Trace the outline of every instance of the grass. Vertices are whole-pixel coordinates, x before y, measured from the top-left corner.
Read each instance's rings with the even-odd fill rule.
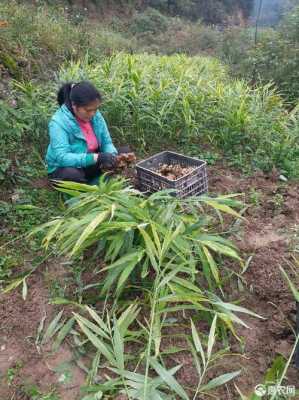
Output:
[[[83,11],[74,11],[70,8],[62,4],[50,5],[44,5],[21,4],[17,1],[1,1],[0,10],[1,19],[7,23],[1,27],[0,50],[0,59],[13,77],[19,80],[28,79],[28,76],[49,79],[53,73],[65,59],[76,59],[85,57],[87,47],[92,49],[91,54],[95,60],[102,59],[104,55],[110,54],[114,51],[131,49],[134,44],[134,39],[129,41],[115,30],[109,28],[108,23],[100,27],[86,18]],[[46,64],[49,68],[43,68]]]

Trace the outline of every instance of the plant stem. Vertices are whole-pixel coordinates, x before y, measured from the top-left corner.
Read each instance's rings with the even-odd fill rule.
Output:
[[[154,287],[154,295],[152,301],[151,313],[150,322],[149,338],[147,347],[146,362],[145,378],[144,385],[144,392],[143,396],[145,400],[147,397],[147,387],[149,368],[149,363],[151,352],[152,338],[153,328],[155,317],[156,304],[157,300],[158,292],[157,283],[159,283],[160,279],[160,274],[156,277]]]

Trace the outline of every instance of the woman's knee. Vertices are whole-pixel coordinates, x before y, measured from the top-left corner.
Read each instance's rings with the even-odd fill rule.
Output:
[[[59,168],[49,175],[50,180],[60,180],[71,181],[81,183],[86,183],[87,181],[84,170],[80,168],[66,167],[62,168]]]

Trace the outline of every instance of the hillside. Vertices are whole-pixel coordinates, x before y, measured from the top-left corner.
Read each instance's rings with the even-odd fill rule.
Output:
[[[242,18],[247,19],[253,11],[255,0],[190,0],[186,1],[182,0],[133,0],[129,1],[123,0],[119,1],[113,0],[68,0],[56,2],[50,0],[43,2],[53,5],[58,3],[76,9],[84,10],[91,14],[98,13],[106,17],[118,15],[127,17],[137,12],[141,13],[150,8],[158,10],[167,16],[175,16],[182,17],[194,21],[201,20],[206,23],[213,24],[223,23],[228,19],[234,16],[238,16],[242,15]]]

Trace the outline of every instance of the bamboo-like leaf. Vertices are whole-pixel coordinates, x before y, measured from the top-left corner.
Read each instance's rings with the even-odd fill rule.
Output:
[[[264,319],[266,319],[265,318],[243,307],[230,303],[224,302],[217,298],[217,301],[211,300],[211,303],[219,306],[226,310],[238,312],[247,314],[257,318]]]
[[[204,246],[208,247],[214,251],[218,253],[223,254],[236,259],[239,260],[241,260],[236,251],[231,248],[227,246],[225,246],[219,243],[210,241],[205,241],[205,240],[200,243]]]
[[[139,227],[139,230],[144,240],[146,248],[146,253],[148,256],[155,270],[158,271],[158,264],[156,258],[158,258],[158,252],[152,240],[148,234],[143,228]]]
[[[73,255],[80,250],[80,247],[87,238],[91,235],[98,225],[104,221],[109,215],[111,211],[105,211],[94,217],[94,218],[90,224],[86,227],[77,241],[72,250],[71,255]]]
[[[57,331],[57,327],[63,313],[63,310],[61,310],[54,318],[49,325],[42,339],[41,343],[43,344],[47,343],[56,332]]]
[[[95,380],[96,376],[98,372],[98,370],[100,363],[101,356],[101,352],[98,350],[96,353],[92,362],[92,365],[90,370],[88,374],[88,380],[89,384],[93,384]]]
[[[140,250],[125,255],[120,258],[116,261],[110,265],[102,269],[102,271],[114,269],[114,268],[125,265],[132,262],[137,259],[141,260],[142,257],[144,253],[144,251]]]
[[[213,257],[212,256],[207,247],[203,246],[203,250],[208,262],[213,276],[217,284],[220,284],[220,282],[218,268],[215,262]]]
[[[57,186],[57,190],[66,189],[77,191],[84,193],[89,192],[96,192],[97,190],[97,186],[95,185],[91,185],[79,183],[71,181],[55,181],[55,185]]]
[[[230,381],[241,374],[241,370],[233,372],[224,374],[211,380],[208,384],[205,385],[200,388],[200,392],[206,392],[222,385]]]
[[[180,265],[177,267],[164,277],[161,281],[158,286],[158,289],[163,287],[171,281],[173,281],[175,276],[180,272],[181,272],[181,267]]]
[[[50,227],[54,225],[55,226],[58,222],[58,221],[62,220],[63,222],[63,219],[59,218],[55,218],[55,219],[41,225],[35,228],[34,228],[28,233],[27,237],[30,237],[37,234],[38,233],[46,230]]]
[[[46,319],[46,314],[45,312],[40,322],[37,330],[37,334],[35,342],[36,345],[38,345],[40,340],[40,337],[44,327],[44,323]]]
[[[193,293],[197,293],[201,295],[202,295],[202,290],[198,287],[196,286],[191,282],[186,279],[184,279],[176,276],[171,280],[174,282],[190,291],[195,292]]]
[[[74,313],[75,316],[77,320],[79,320],[94,333],[101,337],[102,337],[108,340],[110,339],[109,335],[104,330],[100,324],[98,325],[97,325],[78,314]],[[91,311],[91,308],[90,310],[86,305],[86,309],[89,309],[88,311]],[[98,320],[100,320],[100,318],[98,315]]]
[[[121,315],[118,319],[118,324],[121,335],[124,336],[127,334],[127,330],[131,323],[136,320],[136,318],[140,311],[140,308],[138,308],[137,304],[131,304]]]
[[[217,315],[215,315],[215,316],[212,323],[210,330],[208,341],[207,354],[207,360],[211,360],[210,359],[212,352],[213,347],[215,342],[215,335],[216,329]]]
[[[58,219],[60,220],[56,220],[56,224],[50,229],[45,237],[42,242],[42,244],[45,248],[47,250],[50,243],[55,236],[59,229],[63,223],[65,221],[62,219]]]
[[[162,257],[167,252],[169,247],[171,244],[183,229],[184,225],[181,221],[174,231],[170,230],[173,228],[171,227],[169,228],[169,232],[165,235],[164,240],[162,246]]]
[[[124,285],[132,271],[135,267],[140,261],[143,255],[143,252],[139,252],[133,260],[129,263],[127,265],[123,270],[118,280],[118,282],[116,290],[116,296],[120,296],[119,295]]]
[[[114,331],[113,340],[114,354],[117,356],[116,361],[118,365],[119,370],[123,371],[124,369],[124,345],[123,338],[120,332],[117,319],[114,316]]]
[[[60,346],[67,335],[68,335],[72,328],[75,320],[74,321],[74,317],[71,317],[66,323],[60,330],[53,344],[52,349],[55,353],[57,351]]]
[[[288,275],[282,267],[279,267],[285,279],[289,285],[289,286],[296,301],[299,302],[299,292],[295,287],[291,280],[290,279]]]
[[[148,258],[144,259],[144,260],[142,264],[141,277],[143,279],[148,275],[149,271],[149,260],[150,262],[149,258]]]
[[[200,361],[196,351],[191,342],[190,344],[190,348],[194,361],[197,372],[200,378],[202,377],[202,369]]]
[[[234,216],[241,219],[245,219],[240,214],[235,211],[230,207],[224,204],[222,204],[216,201],[210,200],[205,200],[205,203],[212,207],[216,210],[222,211],[223,212]]]
[[[153,235],[153,236],[157,251],[159,258],[161,258],[162,251],[161,244],[158,233],[154,224],[152,222],[151,227],[151,228]]]
[[[206,361],[204,351],[202,346],[201,341],[198,334],[195,326],[192,320],[191,318],[191,322],[192,336],[196,351],[199,352],[201,357],[204,368],[206,365]]]
[[[166,384],[181,398],[186,400],[190,400],[187,394],[183,388],[172,375],[153,358],[150,358],[150,363],[151,365]]]
[[[23,283],[24,279],[24,277],[20,278],[14,280],[2,290],[1,294],[7,293],[16,288],[21,284]]]
[[[218,313],[217,312],[218,317],[222,320],[224,321],[224,322],[230,330],[236,339],[240,342],[241,342],[241,340],[239,336],[237,334],[234,327],[233,322],[232,324],[233,319],[232,319],[230,314]]]
[[[95,335],[92,332],[80,319],[78,315],[74,314],[77,321],[81,329],[91,342],[104,356],[111,364],[117,366],[117,361],[115,360],[111,349],[110,346],[101,340]]]
[[[82,309],[84,309],[84,306],[82,304],[72,301],[68,300],[64,298],[57,297],[52,299],[51,298],[50,304],[61,305],[72,305]]]

